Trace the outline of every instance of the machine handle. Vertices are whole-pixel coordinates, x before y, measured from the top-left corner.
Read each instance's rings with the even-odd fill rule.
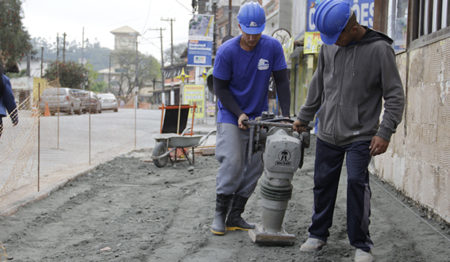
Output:
[[[264,126],[273,127],[288,128],[292,128],[292,123],[282,123],[270,121],[254,120],[244,120],[243,123],[245,125],[250,126],[248,127],[255,126]],[[291,121],[293,120],[287,119],[281,119],[278,121]]]

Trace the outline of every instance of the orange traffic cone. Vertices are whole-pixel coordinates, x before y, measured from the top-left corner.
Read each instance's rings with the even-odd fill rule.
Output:
[[[45,106],[44,116],[50,116],[50,110],[49,112],[48,101],[47,103],[46,101]]]

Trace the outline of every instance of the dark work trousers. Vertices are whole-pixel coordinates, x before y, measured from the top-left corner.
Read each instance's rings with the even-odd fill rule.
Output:
[[[333,215],[337,193],[339,180],[345,154],[346,154],[347,180],[347,227],[348,237],[351,245],[367,252],[372,248],[373,244],[370,238],[369,231],[370,201],[371,193],[369,185],[369,178],[368,165],[371,159],[369,147],[371,141],[364,141],[356,142],[343,146],[332,145],[317,138],[314,180],[314,206],[311,226],[309,228],[310,237],[319,239],[326,241],[329,234],[329,229],[332,224]]]

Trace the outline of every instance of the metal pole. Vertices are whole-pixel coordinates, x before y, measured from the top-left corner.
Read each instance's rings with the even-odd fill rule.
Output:
[[[217,3],[214,2],[212,7],[213,11],[214,20],[213,29],[213,57],[215,57],[216,51],[216,17],[217,7]]]
[[[89,119],[89,165],[91,165],[91,92],[89,92],[89,104],[88,102],[89,108],[89,115],[88,113],[89,117],[88,117]]]
[[[57,149],[59,149],[59,34],[57,34],[57,48],[56,65],[56,79],[58,80],[57,93],[58,98],[57,105],[57,115],[58,113],[57,120]]]
[[[39,193],[40,189],[40,81],[38,84],[38,101],[37,99],[38,107],[37,105],[38,111],[38,155],[37,172],[38,176],[37,185],[37,190]]]
[[[162,34],[163,28],[160,28],[160,34],[161,52],[161,67],[162,85],[162,93],[164,97],[165,82],[164,71],[164,65],[163,48],[163,36]],[[164,100],[163,102],[165,102]]]
[[[108,91],[111,92],[111,88],[110,84],[111,78],[111,52],[109,55],[109,64],[108,79]]]
[[[136,38],[136,48],[135,61],[136,59],[135,64],[135,91],[136,93],[139,89],[138,74],[139,57],[138,56],[138,42]]]
[[[213,8],[214,21],[213,30],[213,51],[212,49],[213,54],[212,54],[214,59],[215,59],[216,51],[216,17],[217,5],[214,1],[212,8]],[[214,96],[215,100],[215,122],[217,121],[218,107],[218,101],[217,96]]]
[[[134,119],[134,149],[136,149],[137,132],[136,129],[137,131],[137,91],[135,94],[134,112],[135,110]]]
[[[165,82],[164,69],[164,65],[163,48],[163,38],[162,31],[166,29],[161,28],[157,29],[148,29],[151,30],[158,30],[160,31],[160,35],[161,53],[161,76],[162,90],[161,95],[162,93],[162,98],[165,98],[164,92],[165,90]],[[165,104],[165,99],[161,102],[164,104]]]
[[[81,58],[81,62],[84,66],[85,62],[84,64],[84,26],[82,29],[82,48],[81,52],[82,50]]]
[[[166,21],[170,22],[171,32],[171,65],[173,65],[173,55],[174,57],[173,53],[174,49],[173,51],[173,21],[175,21],[175,19],[174,18],[170,18],[166,19],[161,18],[161,21]]]
[[[59,59],[59,33],[57,33],[56,44],[57,53],[56,54],[56,61],[60,60]]]
[[[179,104],[178,111],[177,128],[177,134],[180,134],[180,123],[181,107],[182,102],[181,99],[181,92],[183,87],[184,89],[184,78],[182,81],[182,88],[180,88],[179,95]],[[191,131],[192,133],[192,130]]]
[[[64,33],[63,36],[63,63],[65,63],[65,51],[66,39],[66,35],[68,34]]]
[[[59,149],[60,131],[60,99],[59,94],[60,88],[58,83],[57,91],[57,149]],[[59,75],[58,77],[58,81],[59,83]]]
[[[43,57],[44,47],[41,47],[41,58],[40,73],[40,78],[44,77],[43,76]]]
[[[171,33],[171,65],[173,65],[173,23],[174,19],[170,19]]]
[[[232,0],[229,0],[228,15],[228,33],[229,37],[231,35],[232,27]]]

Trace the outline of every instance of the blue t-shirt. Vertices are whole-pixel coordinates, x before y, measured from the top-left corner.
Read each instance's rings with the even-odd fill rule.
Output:
[[[268,107],[268,88],[270,76],[272,71],[279,71],[287,68],[282,47],[279,41],[267,35],[262,35],[256,47],[251,51],[245,51],[240,46],[241,35],[225,42],[218,50],[215,59],[213,76],[222,80],[230,80],[229,88],[232,94],[240,108],[250,119],[260,116],[263,111],[267,111]],[[237,124],[238,117],[224,107],[219,100],[217,122]]]

